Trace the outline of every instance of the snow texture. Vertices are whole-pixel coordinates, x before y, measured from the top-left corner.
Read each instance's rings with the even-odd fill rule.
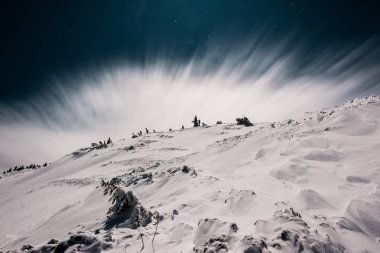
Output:
[[[250,128],[233,124],[223,124],[164,132],[147,133],[136,138],[119,140],[102,149],[83,148],[69,154],[43,168],[2,175],[0,179],[0,251],[33,252],[40,253],[81,251],[90,253],[107,252],[214,252],[275,253],[283,252],[332,253],[378,253],[380,246],[380,96],[373,96],[350,101],[339,107],[323,109],[281,122],[254,123]]]

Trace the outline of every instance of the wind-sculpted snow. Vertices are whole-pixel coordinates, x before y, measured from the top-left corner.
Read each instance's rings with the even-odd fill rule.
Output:
[[[82,148],[42,168],[21,173],[9,173],[0,178],[0,252],[9,250],[40,253],[81,251],[95,253],[103,251],[112,252],[189,252],[294,253],[377,253],[380,246],[380,96],[373,96],[354,100],[340,107],[326,108],[280,122],[253,122],[254,126],[248,127],[224,124],[165,132],[152,132],[135,138],[116,141],[102,149]]]
[[[35,248],[29,250],[30,253],[49,253],[74,252],[76,251],[92,253],[99,253],[103,250],[106,250],[111,247],[111,244],[105,242],[92,234],[87,232],[88,233],[79,233],[71,236],[68,240],[58,243],[58,241],[49,242],[45,245]]]
[[[302,215],[292,209],[287,209],[276,211],[270,219],[264,220],[257,220],[254,224],[255,235],[240,233],[235,223],[222,222],[217,219],[205,219],[199,221],[198,228],[195,234],[194,243],[194,252],[218,252],[222,253],[232,251],[230,252],[259,253],[280,252],[341,253],[346,252],[344,246],[342,246],[338,240],[339,237],[333,227],[326,223],[320,223],[312,227],[302,219]],[[268,231],[272,232],[268,236],[262,234]]]

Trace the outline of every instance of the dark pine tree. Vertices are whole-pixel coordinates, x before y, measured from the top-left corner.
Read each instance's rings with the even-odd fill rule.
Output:
[[[197,116],[195,116],[193,122],[192,120],[193,124],[193,127],[198,127],[199,126],[199,122],[197,118]]]

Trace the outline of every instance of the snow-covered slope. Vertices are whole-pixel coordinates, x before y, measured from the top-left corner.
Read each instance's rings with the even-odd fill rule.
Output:
[[[146,252],[380,252],[380,97],[373,96],[352,101],[342,106],[304,114],[296,119],[273,123],[258,123],[251,127],[226,124],[167,132],[150,133],[138,138],[121,140],[104,149],[82,149],[66,156],[44,168],[7,174],[0,179],[0,251],[20,250],[23,245],[32,245],[38,252],[62,252],[66,250],[130,252]],[[54,241],[46,243],[53,238],[61,242]],[[115,203],[108,202],[111,197]]]

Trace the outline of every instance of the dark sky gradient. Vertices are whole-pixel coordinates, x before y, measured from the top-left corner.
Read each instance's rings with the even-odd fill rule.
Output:
[[[371,38],[378,37],[380,29],[379,1],[361,0],[336,1],[318,0],[291,1],[283,0],[128,0],[76,0],[54,1],[48,0],[2,1],[0,10],[1,24],[1,70],[0,101],[5,103],[26,98],[44,90],[50,77],[62,76],[94,66],[120,61],[143,62],[147,54],[155,54],[164,51],[170,52],[170,57],[183,60],[189,59],[196,50],[200,48],[211,39],[220,38],[219,43],[243,40],[263,31],[268,40],[268,44],[275,44],[280,39],[296,32],[294,47],[298,43],[312,45],[311,54],[318,54],[318,50],[332,44],[338,46],[354,45]]]

